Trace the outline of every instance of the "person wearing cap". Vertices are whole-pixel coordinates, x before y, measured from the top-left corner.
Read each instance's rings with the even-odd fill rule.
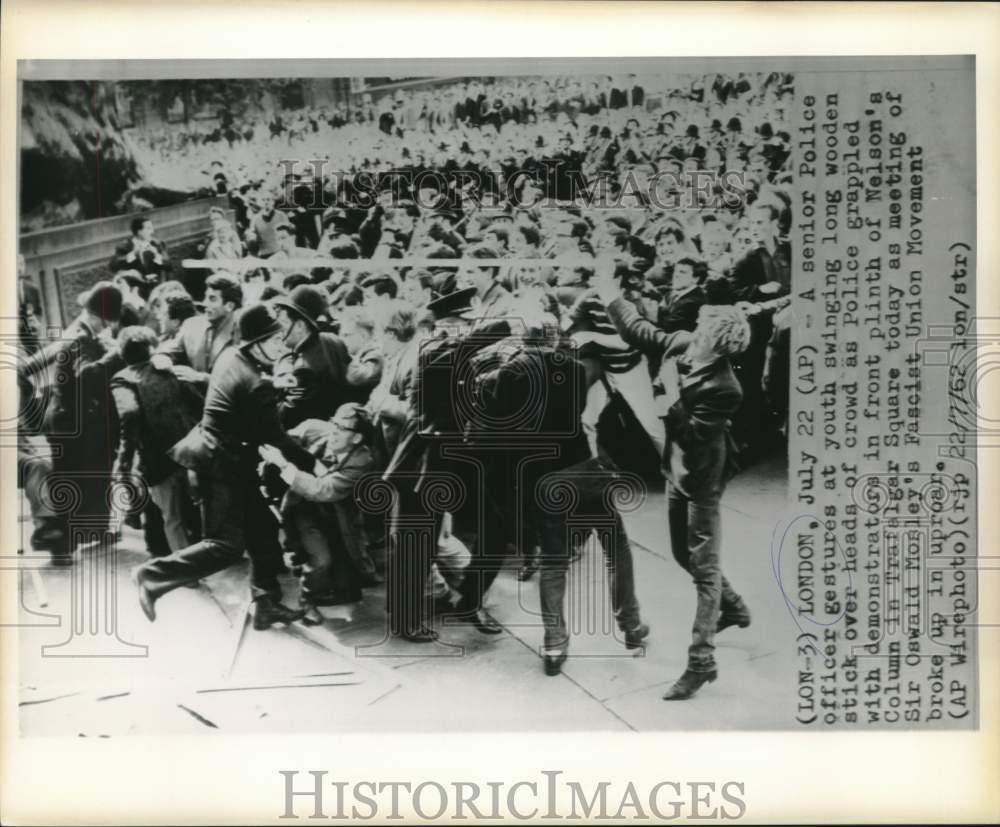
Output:
[[[120,434],[113,475],[125,477],[132,473],[134,461],[138,456],[137,470],[148,487],[151,499],[161,513],[167,548],[165,554],[182,549],[191,541],[185,518],[185,501],[188,497],[186,472],[166,455],[167,450],[188,433],[200,418],[202,399],[190,384],[182,382],[169,372],[155,370],[149,362],[157,342],[156,335],[148,327],[132,326],[121,329],[118,338],[119,349],[126,366],[112,377],[110,388],[119,417]],[[154,557],[160,549],[148,548]],[[186,297],[172,297],[191,301]]]
[[[370,446],[373,428],[364,409],[356,403],[344,403],[329,420],[308,419],[289,431],[289,436],[316,457],[317,465],[313,471],[301,471],[272,446],[262,446],[259,453],[265,462],[276,466],[289,489],[281,506],[282,522],[286,535],[286,548],[301,567],[301,606],[307,613],[305,622],[315,624],[323,622],[315,607],[354,603],[362,599],[361,585],[372,582],[374,567],[365,547],[362,513],[354,497],[355,484],[376,467]]]
[[[139,216],[131,221],[130,227],[132,235],[129,239],[117,246],[108,266],[113,273],[128,269],[138,271],[143,278],[142,296],[145,300],[155,285],[163,280],[165,274],[170,268],[166,245],[161,241],[154,238],[155,229],[151,218],[147,216]]]
[[[272,445],[299,468],[310,471],[316,463],[312,455],[291,439],[280,423],[277,394],[267,375],[282,352],[282,328],[269,305],[258,303],[246,309],[239,318],[240,346],[225,349],[213,366],[201,421],[166,453],[174,462],[194,473],[196,498],[201,500],[203,519],[203,539],[166,557],[153,559],[137,568],[134,573],[141,608],[151,622],[155,619],[155,603],[169,592],[229,567],[248,552],[251,562],[251,590],[254,606],[254,627],[261,630],[275,623],[288,623],[302,616],[282,605],[278,574],[283,568],[276,521],[257,486],[256,467],[259,446]]]
[[[281,421],[285,428],[290,428],[307,419],[329,419],[340,405],[349,400],[347,393],[347,371],[351,358],[341,337],[322,329],[327,317],[327,300],[322,291],[315,286],[303,284],[293,289],[289,294],[276,297],[270,302],[276,311],[286,352],[281,358],[294,383],[283,395],[279,407]]]
[[[81,296],[82,311],[57,340],[39,350],[19,365],[18,378],[24,387],[32,387],[45,400],[41,420],[41,431],[45,434],[52,452],[52,472],[77,484],[81,493],[77,512],[104,516],[109,514],[107,499],[113,449],[104,437],[111,429],[117,434],[116,416],[107,384],[101,382],[109,359],[117,358],[117,351],[108,349],[105,336],[116,331],[122,314],[123,300],[121,290],[109,281],[100,281]],[[73,549],[61,545],[51,551],[54,565],[71,564]],[[70,538],[69,510],[58,510],[54,524],[64,538]],[[83,424],[93,414],[103,416],[101,429],[84,429]]]
[[[243,296],[241,287],[235,279],[227,275],[217,274],[208,279],[205,290],[204,313],[190,317],[182,323],[176,335],[168,341],[160,345],[152,359],[152,365],[159,370],[171,370],[184,381],[192,382],[204,390],[215,362],[227,348],[239,342],[238,318]]]
[[[411,391],[411,414],[404,426],[397,448],[382,476],[397,488],[398,507],[393,517],[387,568],[387,607],[391,632],[414,642],[432,642],[438,634],[427,626],[429,609],[424,591],[430,570],[430,549],[435,547],[442,528],[445,510],[453,513],[454,533],[470,550],[479,542],[497,543],[502,532],[478,524],[484,516],[476,495],[485,488],[477,472],[478,464],[458,460],[449,453],[455,451],[478,456],[476,448],[465,441],[469,407],[455,402],[469,392],[468,401],[474,405],[468,365],[478,351],[497,340],[497,335],[471,333],[475,287],[456,289],[452,280],[449,290],[428,304],[439,329],[420,349]],[[472,623],[484,634],[497,634],[503,629],[482,610],[481,599],[496,573],[485,569],[481,573],[470,570],[463,586],[463,599],[452,609],[458,619]],[[424,491],[444,484],[451,491],[455,479],[460,480],[454,501],[428,512]],[[490,562],[499,558],[482,547],[479,555]],[[413,519],[419,516],[427,525],[413,528]],[[496,514],[494,504],[486,501],[488,515]]]

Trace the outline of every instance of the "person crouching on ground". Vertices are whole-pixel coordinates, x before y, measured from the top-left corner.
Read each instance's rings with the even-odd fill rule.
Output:
[[[290,486],[281,506],[282,520],[286,536],[286,549],[301,569],[301,607],[306,611],[305,622],[316,625],[323,621],[316,606],[332,606],[361,601],[362,576],[370,563],[367,558],[362,514],[354,497],[355,486],[360,479],[375,469],[375,461],[369,445],[373,428],[363,408],[354,402],[340,406],[330,421],[308,419],[289,431],[289,436],[317,459],[313,473],[300,470],[285,458],[281,451],[271,446],[260,446],[259,453],[265,462],[279,467],[282,479]]]

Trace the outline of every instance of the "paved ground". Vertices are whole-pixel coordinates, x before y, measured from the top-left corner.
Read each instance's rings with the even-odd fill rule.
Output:
[[[669,554],[664,497],[655,494],[625,520],[634,545],[638,595],[652,634],[643,657],[631,656],[615,638],[600,553],[591,546],[573,566],[568,604],[570,624],[575,626],[570,657],[560,677],[545,677],[537,652],[541,641],[536,580],[520,585],[513,567],[502,572],[489,596],[488,609],[506,628],[502,635],[484,636],[467,626],[442,627],[440,644],[422,645],[384,638],[384,592],[370,590],[362,604],[327,609],[324,627],[243,631],[246,595],[246,567],[236,567],[206,580],[198,589],[180,589],[158,604],[158,620],[150,625],[139,610],[129,572],[145,558],[139,533],[126,529],[112,578],[114,592],[87,603],[107,610],[93,625],[81,618],[71,636],[72,589],[99,589],[101,581],[83,582],[81,569],[22,572],[21,624],[20,641],[22,733],[108,737],[127,733],[250,732],[468,730],[672,730],[785,728],[794,715],[794,627],[772,573],[771,534],[784,502],[785,466],[775,459],[749,469],[732,483],[723,501],[723,568],[754,613],[750,629],[729,629],[717,639],[720,678],[686,703],[662,702],[662,691],[683,671],[695,599],[693,586]],[[96,645],[111,655],[133,654],[138,657],[92,657]]]

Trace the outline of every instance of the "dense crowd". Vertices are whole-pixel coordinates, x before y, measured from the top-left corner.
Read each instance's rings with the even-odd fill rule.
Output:
[[[25,433],[43,434],[54,451],[49,460],[35,438],[22,440],[21,473],[35,520],[34,544],[60,564],[73,563],[69,518],[46,494],[46,478],[75,472],[88,513],[110,517],[108,485],[140,476],[150,496],[128,518],[142,526],[151,558],[136,571],[140,602],[151,621],[161,597],[249,555],[257,629],[279,622],[322,623],[318,607],[355,602],[385,580],[390,631],[414,642],[433,640],[432,617],[450,614],[489,634],[501,631],[482,603],[505,558],[521,554],[520,578],[539,576],[546,671],[555,675],[569,650],[562,603],[574,548],[555,489],[571,485],[586,508],[617,527],[605,540],[616,619],[627,648],[640,648],[649,630],[640,618],[625,527],[606,489],[621,484],[623,472],[667,478],[672,552],[695,582],[699,599],[688,669],[667,696],[685,698],[715,676],[714,634],[725,627],[750,625],[749,611],[719,569],[718,503],[730,475],[783,444],[786,418],[790,287],[788,137],[781,126],[792,78],[776,74],[692,78],[658,89],[641,77],[478,80],[366,99],[355,109],[308,110],[250,123],[224,117],[208,131],[168,130],[135,140],[154,179],[160,162],[174,180],[198,185],[207,174],[230,208],[214,208],[197,263],[174,261],[149,217],[140,215],[109,263],[109,276],[81,297],[81,313],[59,341],[34,351],[21,370]],[[301,581],[299,608],[281,602],[282,551]]]

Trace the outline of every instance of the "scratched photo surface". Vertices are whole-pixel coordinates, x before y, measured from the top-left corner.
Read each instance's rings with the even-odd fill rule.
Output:
[[[995,426],[978,411],[977,368],[996,356],[998,340],[976,323],[975,72],[971,57],[847,58],[272,61],[29,61],[19,63],[18,334],[2,344],[19,380],[18,421],[5,426],[18,460],[20,547],[4,555],[19,579],[19,606],[4,606],[4,624],[19,626],[21,736],[430,731],[563,731],[968,729],[978,727],[976,448],[996,440]]]

